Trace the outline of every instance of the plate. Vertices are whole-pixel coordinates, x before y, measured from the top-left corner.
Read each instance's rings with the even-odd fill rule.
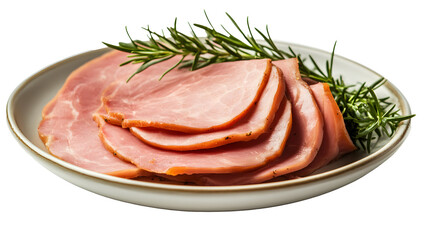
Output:
[[[99,49],[80,54],[66,59],[52,65],[42,70],[21,83],[12,93],[7,104],[7,118],[10,130],[17,140],[29,154],[50,171],[71,183],[90,191],[111,198],[131,203],[160,208],[180,210],[199,211],[216,211],[239,210],[268,207],[290,203],[314,197],[341,187],[358,179],[373,170],[389,158],[400,146],[405,139],[410,129],[410,120],[403,121],[392,138],[381,140],[371,154],[367,154],[361,151],[357,151],[340,158],[312,175],[298,179],[240,186],[197,186],[179,185],[124,179],[86,170],[63,161],[49,154],[38,135],[37,128],[40,121],[42,109],[56,94],[72,71],[86,62],[110,50]],[[342,74],[347,83],[356,83],[363,80],[370,83],[379,79],[381,75],[362,65],[340,56],[335,56],[334,70]],[[376,91],[379,96],[389,96],[404,115],[412,114],[409,105],[402,93],[389,81]],[[300,45],[281,42],[276,42],[279,48],[286,49],[290,46],[296,51],[304,55],[310,54],[318,61],[323,62],[330,57],[330,53],[320,50]]]

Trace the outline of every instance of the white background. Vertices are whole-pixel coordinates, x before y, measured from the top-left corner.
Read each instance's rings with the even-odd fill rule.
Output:
[[[429,15],[423,1],[332,1],[166,1],[42,1],[3,1],[0,5],[0,61],[1,85],[0,137],[2,152],[0,176],[0,239],[182,239],[393,239],[428,239],[429,207],[429,190],[428,125],[429,39],[428,35]],[[249,15],[252,25],[262,28],[269,24],[272,38],[330,50],[337,39],[337,53],[367,66],[384,75],[403,92],[417,116],[412,122],[411,133],[396,154],[378,168],[358,181],[330,193],[311,199],[288,205],[248,211],[207,213],[164,210],[134,205],[110,199],[94,194],[70,184],[46,170],[29,156],[12,137],[5,120],[5,108],[8,97],[16,86],[34,73],[51,64],[75,54],[102,47],[101,41],[114,43],[127,40],[124,30],[126,25],[138,36],[138,27],[149,25],[155,30],[171,26],[176,16],[179,20],[179,28],[187,32],[187,21],[205,23],[203,9],[207,10],[214,24],[227,23],[226,10],[242,25]]]

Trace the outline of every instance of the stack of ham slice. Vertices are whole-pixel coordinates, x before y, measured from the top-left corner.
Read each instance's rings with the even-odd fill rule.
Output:
[[[125,53],[113,51],[89,62],[73,72],[55,98],[44,107],[38,133],[49,151],[58,158],[86,169],[119,177],[132,178],[143,176],[155,176],[175,181],[206,185],[231,185],[261,183],[279,177],[300,177],[308,175],[341,155],[356,149],[345,128],[341,113],[326,84],[318,83],[310,86],[301,79],[296,58],[273,62],[266,59],[219,63],[194,71],[175,68],[159,81],[159,77],[179,60],[175,58],[150,66],[127,83],[126,79],[137,69],[136,65],[118,66],[127,58]]]

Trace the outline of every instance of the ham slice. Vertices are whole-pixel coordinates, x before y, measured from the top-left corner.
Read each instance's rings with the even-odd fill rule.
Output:
[[[213,131],[230,127],[249,112],[251,108],[258,100],[268,80],[272,66],[271,61],[266,59],[229,62],[214,64],[195,71],[190,71],[186,69],[174,69],[166,75],[159,81],[160,76],[177,62],[179,58],[172,59],[153,65],[134,77],[130,82],[118,81],[108,87],[103,96],[104,105],[112,123],[121,122],[123,128],[136,127],[153,127],[190,133]],[[134,71],[129,71],[127,75],[131,75]]]
[[[295,177],[304,176],[309,175],[318,169],[326,165],[331,161],[346,153],[353,151],[357,149],[353,143],[347,131],[342,114],[334,98],[333,97],[328,84],[324,83],[317,83],[310,86],[314,94],[317,103],[322,113],[324,121],[324,132],[322,144],[318,153],[313,161],[305,168],[290,174]]]
[[[229,173],[247,170],[258,167],[279,156],[282,152],[291,127],[291,104],[285,97],[273,122],[271,132],[261,135],[258,139],[247,142],[239,142],[230,144],[215,148],[195,151],[179,152],[160,149],[147,145],[131,134],[129,130],[116,125],[108,124],[101,115],[95,115],[94,117],[99,126],[99,135],[106,148],[118,157],[134,164],[138,167],[147,171],[155,173],[171,175],[186,174],[209,173]]]
[[[247,141],[255,139],[263,133],[267,131],[284,96],[285,86],[281,73],[277,68],[273,66],[269,80],[259,100],[249,113],[230,128],[222,130],[203,133],[190,134],[153,128],[138,128],[134,127],[130,128],[131,132],[137,137],[148,144],[159,148],[182,151],[203,149],[212,148],[231,143],[241,141]]]
[[[127,178],[133,178],[145,174],[144,171],[127,162],[125,162],[117,158],[104,148],[97,135],[98,131],[97,125],[92,121],[92,115],[101,105],[100,98],[105,84],[110,80],[109,76],[114,76],[119,64],[124,61],[126,54],[115,52],[110,52],[84,65],[76,70],[70,75],[62,88],[57,94],[45,107],[42,113],[42,118],[38,130],[40,137],[52,155],[62,159],[67,162],[86,169],[115,176]]]
[[[316,155],[322,142],[323,134],[323,118],[310,88],[301,78],[298,67],[298,63],[296,59],[290,59],[286,60],[276,61],[273,63],[282,70],[286,84],[286,90],[291,99],[293,122],[291,134],[287,142],[282,155],[257,169],[244,172],[228,174],[216,174],[185,176],[178,176],[175,180],[183,182],[191,182],[200,185],[236,185],[260,183],[302,169],[309,165]]]

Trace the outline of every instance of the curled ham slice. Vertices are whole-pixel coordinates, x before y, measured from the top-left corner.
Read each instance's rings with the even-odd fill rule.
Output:
[[[251,108],[259,98],[268,80],[272,66],[271,61],[266,59],[229,62],[214,64],[192,72],[187,69],[174,69],[163,77],[161,81],[158,80],[163,73],[177,62],[179,58],[172,59],[153,65],[137,75],[128,83],[124,80],[115,82],[107,88],[103,96],[104,105],[112,123],[121,123],[123,128],[136,127],[153,127],[190,133],[213,131],[230,127],[249,112]],[[129,76],[133,73],[134,69],[129,69]]]
[[[322,113],[324,121],[324,132],[322,144],[318,153],[313,161],[305,168],[290,174],[294,176],[305,176],[309,175],[318,169],[326,165],[331,161],[346,153],[348,153],[357,149],[350,137],[345,126],[342,114],[329,88],[329,85],[325,83],[318,83],[310,85],[317,103]]]
[[[101,115],[94,115],[94,119],[99,125],[99,135],[106,148],[119,158],[132,163],[142,169],[150,172],[171,175],[205,173],[228,173],[242,171],[258,167],[281,155],[287,138],[291,128],[291,104],[285,97],[273,122],[272,128],[270,132],[262,135],[257,139],[249,142],[239,142],[230,144],[215,148],[195,151],[179,152],[160,149],[147,145],[131,134],[129,130],[116,125],[108,124]]]
[[[91,61],[74,71],[68,78],[65,84],[53,99],[44,108],[42,114],[42,120],[39,125],[38,132],[40,137],[52,155],[62,159],[67,162],[86,169],[115,176],[127,178],[133,178],[145,174],[145,172],[134,165],[123,161],[117,158],[104,148],[97,135],[98,131],[97,124],[93,122],[92,117],[93,113],[101,106],[100,98],[106,82],[110,80],[109,76],[115,76],[115,72],[119,64],[124,61],[126,54],[115,52],[111,52]]]
[[[267,131],[284,96],[285,84],[280,71],[274,65],[270,77],[266,86],[263,91],[259,100],[256,105],[250,112],[231,127],[223,130],[202,133],[190,134],[153,128],[138,128],[134,127],[130,128],[131,132],[137,137],[146,143],[150,145],[165,149],[182,151],[203,149],[212,148],[231,143],[241,141],[247,141],[255,139],[263,133]]]

